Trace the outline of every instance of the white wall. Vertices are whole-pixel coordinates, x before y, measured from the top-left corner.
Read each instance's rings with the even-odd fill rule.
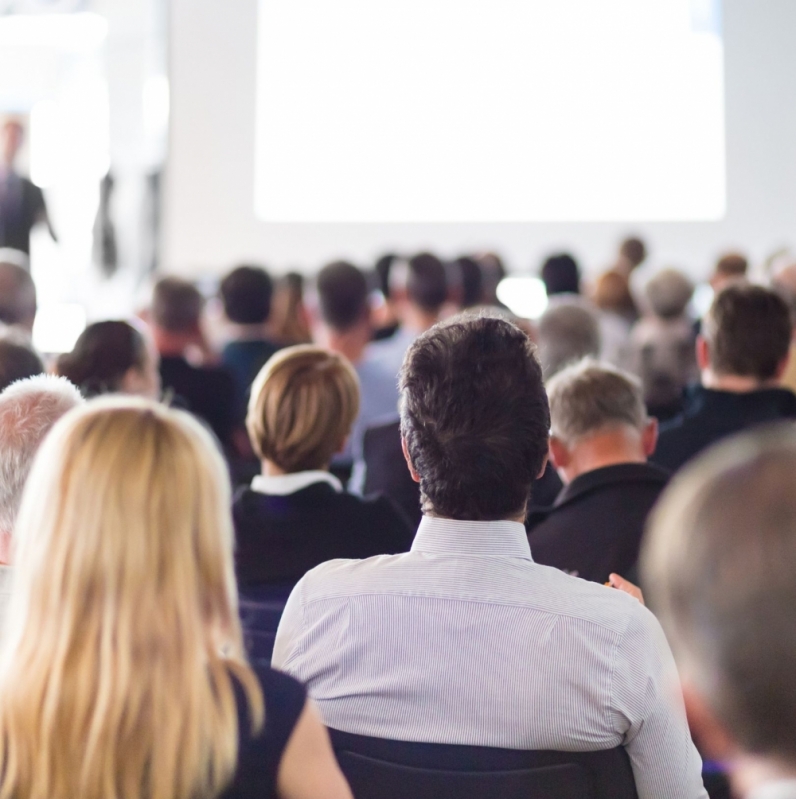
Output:
[[[266,224],[255,219],[253,206],[257,0],[172,0],[170,56],[172,102],[169,162],[165,196],[164,263],[172,271],[194,275],[218,273],[240,260],[260,260],[277,272],[293,267],[310,273],[332,258],[346,257],[365,264],[387,250],[410,251],[430,246],[444,256],[478,248],[498,249],[514,271],[535,270],[545,253],[564,246],[577,254],[587,269],[596,270],[607,264],[620,237],[630,230],[641,233],[652,247],[654,262],[680,265],[700,277],[718,252],[729,247],[742,248],[758,261],[782,246],[796,247],[796,53],[792,39],[796,24],[795,0],[724,0],[728,212],[720,222],[624,224],[605,223],[449,224]]]

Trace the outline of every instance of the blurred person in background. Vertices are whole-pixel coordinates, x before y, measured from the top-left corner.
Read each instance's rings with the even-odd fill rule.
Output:
[[[90,324],[78,338],[72,351],[61,355],[56,362],[55,371],[80,389],[81,393],[87,398],[109,393],[118,393],[135,395],[154,400],[160,398],[161,388],[158,355],[152,342],[128,322],[111,320]]]
[[[774,275],[772,279],[772,287],[785,301],[791,313],[791,320],[794,327],[794,334],[791,344],[791,356],[781,380],[782,386],[796,392],[796,261],[785,263]]]
[[[537,332],[538,353],[545,381],[563,368],[588,356],[599,358],[601,343],[600,330],[597,314],[591,304],[574,298],[558,298],[556,302],[551,302],[539,321]]]
[[[270,327],[274,343],[284,346],[308,343],[312,340],[308,316],[304,302],[304,279],[301,274],[294,272],[289,272],[277,281],[272,302],[271,321]]]
[[[396,333],[399,327],[399,321],[392,301],[390,287],[390,276],[393,264],[400,260],[399,255],[392,253],[388,253],[379,258],[374,265],[373,278],[375,289],[381,300],[373,309],[373,321],[374,327],[373,340],[380,340],[389,338]]]
[[[18,381],[0,392],[0,633],[3,630],[11,588],[11,544],[24,487],[35,456],[43,440],[57,420],[73,408],[83,403],[83,396],[67,379],[45,375],[39,375]]]
[[[407,551],[415,533],[405,518],[385,497],[362,499],[346,492],[339,480],[328,471],[333,456],[342,450],[358,413],[359,393],[357,375],[345,357],[313,346],[302,345],[281,350],[267,363],[253,384],[247,422],[252,445],[261,461],[262,473],[236,494],[233,510],[236,533],[236,570],[241,591],[268,585],[291,588],[307,571],[328,560],[338,558],[361,558]]]
[[[746,280],[748,272],[748,260],[743,254],[736,252],[730,252],[721,256],[716,263],[713,272],[710,277],[709,282],[715,293],[717,293],[731,283]]]
[[[448,265],[449,271],[449,281],[451,298],[458,310],[463,310],[484,305],[484,278],[481,266],[475,259],[469,256],[462,256],[453,261]]]
[[[15,263],[0,261],[0,322],[8,326],[18,326],[31,335],[37,311],[37,293],[32,277],[27,270]]]
[[[617,269],[624,272],[628,276],[642,265],[648,257],[648,251],[645,243],[639,236],[631,236],[624,239],[620,244],[618,254]]]
[[[647,415],[640,383],[633,377],[609,365],[587,359],[560,372],[547,383],[551,420],[550,458],[565,486],[550,509],[530,513],[526,522],[534,561],[598,583],[605,583],[613,572],[633,578],[647,516],[668,481],[669,473],[647,461],[657,445],[657,422]]]
[[[51,235],[55,240],[55,235],[51,226],[43,194],[40,188],[17,172],[16,162],[24,137],[23,127],[18,121],[10,120],[3,125],[0,139],[0,246],[17,250],[26,254],[30,254],[30,234],[33,227],[40,223],[46,224]]]
[[[202,329],[204,299],[199,291],[192,283],[176,278],[168,277],[158,281],[154,287],[149,320],[160,359],[160,374],[163,389],[175,395],[187,405],[187,409],[207,422],[225,449],[230,448],[235,421],[235,380],[226,368],[216,366]]]
[[[300,683],[267,668],[252,668],[244,654],[233,565],[229,485],[224,464],[209,433],[187,414],[139,399],[103,397],[68,415],[48,435],[29,475],[15,529],[14,584],[0,656],[0,792],[21,799],[49,796],[107,799],[111,795],[157,799],[276,797],[280,799],[352,799],[319,718]]]
[[[505,307],[499,300],[497,296],[497,289],[502,280],[507,276],[507,270],[500,256],[493,252],[486,252],[476,253],[472,258],[481,266],[483,281],[483,304],[488,306],[497,307]]]
[[[0,392],[16,381],[41,374],[45,371],[43,361],[32,345],[29,338],[22,331],[11,329],[0,331]]]
[[[598,311],[601,342],[601,359],[620,368],[626,368],[630,355],[630,346],[629,342],[631,327],[638,315],[630,290],[627,277],[619,271],[609,270],[599,276],[592,291],[592,299]]]
[[[687,311],[694,291],[694,285],[683,273],[675,269],[665,269],[650,279],[645,286],[646,313],[635,325],[631,334],[630,368],[641,377],[645,400],[650,414],[661,420],[668,419],[682,411],[683,393],[686,387],[698,379],[699,373],[696,362],[694,321]]]
[[[560,253],[547,258],[541,268],[540,276],[545,286],[548,298],[559,294],[580,294],[580,269],[573,256],[567,253]]]
[[[733,282],[716,296],[702,324],[702,334],[697,338],[696,353],[700,374],[700,382],[687,397],[683,412],[661,426],[658,444],[653,460],[673,472],[708,446],[724,437],[755,425],[796,418],[796,394],[779,385],[788,363],[792,333],[792,324],[788,307],[777,293],[769,289],[741,282]]]

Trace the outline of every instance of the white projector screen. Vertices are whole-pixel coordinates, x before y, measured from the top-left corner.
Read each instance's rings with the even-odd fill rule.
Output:
[[[255,213],[266,222],[432,222],[716,220],[725,213],[724,100],[720,0],[366,0],[259,0]]]

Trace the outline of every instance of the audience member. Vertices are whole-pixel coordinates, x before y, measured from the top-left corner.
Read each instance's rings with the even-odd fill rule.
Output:
[[[236,495],[233,513],[237,537],[236,561],[238,579],[242,589],[271,584],[292,585],[308,570],[331,558],[356,558],[407,551],[414,533],[408,522],[386,498],[362,499],[344,491],[340,482],[327,471],[333,455],[341,450],[357,415],[359,400],[356,372],[342,356],[304,345],[282,350],[270,359],[253,384],[247,423],[253,447],[262,462],[262,473]]]
[[[361,561],[329,561],[305,575],[291,594],[277,634],[273,663],[306,682],[328,726],[352,733],[406,741],[465,744],[520,749],[599,750],[625,744],[633,766],[639,797],[703,797],[699,758],[690,740],[670,651],[654,616],[624,593],[577,579],[533,562],[523,522],[532,482],[545,466],[550,420],[541,371],[529,338],[511,323],[492,317],[456,318],[431,329],[412,344],[401,373],[402,427],[407,464],[420,484],[425,514],[410,553]]]
[[[697,341],[696,354],[702,382],[687,400],[684,412],[663,425],[653,460],[671,470],[677,469],[710,444],[730,434],[754,425],[789,418],[796,418],[796,394],[778,385],[787,365],[792,331],[789,309],[775,291],[743,283],[733,283],[718,294],[702,324],[702,332]]]
[[[483,304],[492,307],[505,307],[500,301],[497,296],[497,291],[498,287],[507,274],[506,268],[500,256],[493,252],[481,252],[473,256],[474,259],[481,267],[483,282]]]
[[[638,315],[629,287],[627,277],[619,271],[609,270],[599,276],[594,286],[592,299],[597,309],[601,343],[600,358],[620,368],[627,366],[629,361],[629,339],[631,327]]]
[[[282,346],[287,346],[310,343],[312,339],[308,316],[304,303],[304,279],[301,274],[294,272],[288,272],[276,283],[272,306],[272,321],[270,326],[274,342]]]
[[[141,332],[125,321],[103,321],[88,326],[78,338],[72,351],[59,357],[56,364],[56,372],[78,387],[83,395],[88,398],[107,393],[121,393],[140,396],[151,399],[158,399],[161,391],[161,385],[157,353]]]
[[[44,438],[58,419],[70,410],[84,401],[75,387],[64,378],[44,375],[39,375],[18,381],[0,393],[0,632],[5,626],[6,613],[11,591],[11,543],[24,487],[35,455]]]
[[[646,259],[648,254],[645,242],[640,238],[636,236],[630,236],[621,242],[619,250],[619,261],[617,268],[621,271],[625,271],[628,276],[642,265]]]
[[[786,262],[784,266],[777,271],[772,280],[772,286],[786,303],[790,311],[792,324],[794,328],[791,344],[788,365],[781,379],[782,386],[796,392],[796,334],[796,261]]]
[[[397,331],[399,327],[399,321],[392,301],[390,287],[390,276],[393,264],[400,260],[398,254],[388,253],[379,258],[375,263],[373,273],[374,287],[380,296],[381,300],[374,308],[373,318],[374,326],[373,340],[377,341],[392,337]]]
[[[0,322],[8,326],[17,326],[31,334],[37,310],[37,297],[35,285],[28,271],[17,264],[8,262],[0,262]]]
[[[720,257],[716,264],[709,281],[711,286],[716,294],[724,288],[732,283],[745,280],[748,272],[748,259],[743,255],[736,252],[729,252]]]
[[[601,345],[600,331],[596,313],[589,304],[576,298],[553,301],[539,320],[538,329],[539,356],[545,381],[563,368],[586,357],[599,357]]]
[[[326,735],[301,685],[285,675],[248,666],[243,651],[232,560],[233,541],[226,467],[207,431],[187,415],[144,400],[99,399],[63,419],[44,443],[28,480],[16,528],[15,582],[3,644],[0,689],[1,792],[22,799],[54,795],[104,799],[111,795],[157,799],[258,796],[351,798]]]
[[[665,269],[650,279],[645,286],[645,303],[648,309],[643,318],[637,322],[631,333],[631,369],[641,377],[645,401],[650,413],[661,419],[668,419],[682,411],[684,389],[698,379],[699,373],[696,362],[694,321],[688,314],[688,307],[694,291],[694,284],[677,269]]]
[[[353,265],[345,262],[335,262],[323,268],[318,275],[316,286],[318,309],[315,337],[316,342],[325,349],[342,355],[353,365],[358,377],[360,393],[359,411],[353,425],[350,437],[341,456],[350,464],[353,458],[361,455],[363,435],[367,427],[383,417],[397,416],[398,396],[396,376],[371,355],[365,355],[373,334],[367,280],[364,274]]]
[[[32,346],[28,337],[20,331],[10,329],[0,333],[0,392],[16,381],[41,374],[45,371],[42,359]]]
[[[541,269],[541,278],[545,286],[548,297],[560,294],[580,294],[580,270],[574,258],[569,253],[561,253],[547,258]]]
[[[391,269],[390,297],[400,322],[400,328],[391,338],[373,343],[368,352],[369,357],[382,363],[385,368],[397,376],[407,349],[416,338],[439,321],[442,309],[448,298],[448,284],[444,265],[437,257],[429,253],[421,253],[404,262],[394,263]]]
[[[727,768],[738,799],[794,799],[796,795],[796,741],[793,736],[796,705],[793,676],[796,665],[796,631],[793,609],[796,604],[796,493],[793,489],[793,476],[796,471],[796,439],[791,428],[764,434],[747,434],[717,448],[678,476],[653,515],[652,526],[641,558],[646,588],[667,633],[677,659],[692,729],[704,753]]]
[[[587,360],[557,373],[547,384],[551,418],[550,458],[566,486],[548,511],[530,514],[526,522],[534,560],[588,580],[605,583],[612,572],[627,576],[636,565],[646,518],[668,479],[668,472],[646,462],[655,448],[658,424],[647,416],[640,384],[631,376],[609,366]]]
[[[195,365],[189,361],[188,357],[210,360],[209,348],[201,328],[204,298],[193,284],[177,278],[163,278],[155,285],[150,318],[155,341],[160,357],[160,373],[163,388],[172,392],[185,402],[189,410],[207,422],[223,446],[229,446],[235,419],[235,385],[233,377],[225,368],[205,364]]]
[[[451,262],[450,267],[454,276],[449,282],[457,288],[456,305],[462,310],[482,305],[485,301],[484,286],[484,278],[480,264],[473,257],[463,256]]]
[[[273,285],[271,277],[264,269],[254,266],[240,266],[230,272],[221,282],[219,291],[226,319],[232,326],[232,337],[222,350],[221,360],[235,380],[237,397],[236,404],[238,420],[244,421],[250,387],[254,379],[268,359],[279,349],[279,345],[272,341],[268,324],[271,308]]]

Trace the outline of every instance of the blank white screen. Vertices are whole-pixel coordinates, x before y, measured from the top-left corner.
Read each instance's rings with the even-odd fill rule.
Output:
[[[255,211],[268,222],[397,222],[659,220],[706,220],[722,218],[725,210],[723,59],[717,0],[260,0],[258,58]]]

